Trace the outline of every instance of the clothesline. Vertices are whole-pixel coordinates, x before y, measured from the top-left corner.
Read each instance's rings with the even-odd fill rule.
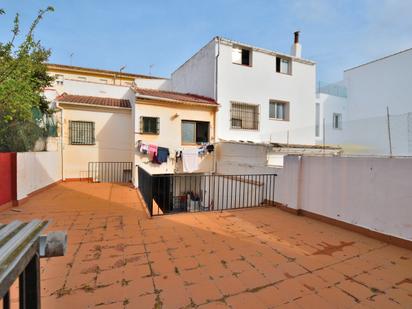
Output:
[[[199,147],[195,149],[191,148],[178,148],[171,152],[176,160],[176,162],[181,158],[183,162],[183,167],[185,172],[191,172],[198,169],[198,162],[197,157],[205,155],[214,151],[214,144],[204,143]],[[167,162],[170,153],[169,149],[165,147],[161,147],[156,144],[152,143],[147,143],[143,141],[138,141],[138,151],[149,156],[149,160],[153,163],[160,164]]]

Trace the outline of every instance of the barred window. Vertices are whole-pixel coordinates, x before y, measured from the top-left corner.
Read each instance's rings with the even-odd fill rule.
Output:
[[[95,123],[93,122],[81,121],[69,121],[70,144],[75,145],[94,145],[95,143]]]
[[[231,104],[231,128],[237,129],[241,129],[258,130],[259,128],[259,105],[255,105],[243,103],[233,102]]]
[[[141,134],[159,134],[160,130],[160,118],[158,117],[149,117],[141,116],[140,119],[140,130]]]

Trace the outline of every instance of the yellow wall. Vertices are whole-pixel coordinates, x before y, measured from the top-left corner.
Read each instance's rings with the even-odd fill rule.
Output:
[[[181,141],[181,124],[182,120],[193,120],[210,122],[210,142],[215,142],[215,136],[214,134],[215,128],[214,118],[215,108],[211,107],[205,107],[197,105],[188,105],[179,103],[152,101],[138,99],[135,106],[136,110],[135,119],[136,128],[135,137],[135,143],[141,140],[147,143],[152,143],[158,146],[169,148],[171,153],[179,149],[188,148],[196,148],[200,146],[193,145],[183,145]],[[148,155],[144,155],[137,151],[135,156],[136,164],[141,166],[145,169],[152,173],[173,173],[177,166],[177,172],[182,172],[181,159],[176,166],[175,160],[168,159],[168,164],[164,163],[160,165],[149,163]],[[140,116],[155,117],[160,117],[160,135],[140,134]],[[208,172],[213,169],[214,153],[199,158],[200,168],[198,172]]]
[[[64,121],[64,151],[63,155],[64,169],[64,178],[83,178],[87,177],[88,162],[99,161],[133,162],[133,145],[132,114],[131,109],[116,109],[96,107],[80,107],[61,103],[60,106],[64,109],[63,113]],[[90,121],[95,122],[95,145],[70,145],[69,140],[69,120]]]

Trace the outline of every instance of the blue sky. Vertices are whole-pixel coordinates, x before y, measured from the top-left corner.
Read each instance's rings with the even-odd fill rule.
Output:
[[[181,64],[216,35],[289,54],[294,30],[300,30],[303,49],[303,57],[317,62],[318,78],[324,81],[337,81],[341,78],[343,70],[404,49],[412,47],[412,1],[406,0],[289,0],[258,0],[254,1],[226,0],[154,0],[148,1],[126,0],[72,0],[68,1],[20,0],[2,0],[0,6],[8,13],[0,17],[0,41],[4,42],[9,37],[15,12],[21,13],[22,30],[26,30],[39,9],[52,5],[56,10],[44,18],[36,32],[36,38],[41,40],[44,46],[52,49],[51,63],[70,64],[70,54],[74,53],[72,60],[73,65],[115,70],[125,65],[128,72],[148,74],[149,66],[153,64],[152,75],[167,76]]]

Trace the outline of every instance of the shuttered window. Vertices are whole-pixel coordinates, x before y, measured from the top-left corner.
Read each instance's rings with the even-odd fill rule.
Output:
[[[140,130],[141,134],[159,134],[160,132],[160,118],[156,117],[149,117],[141,116],[140,119]]]
[[[69,121],[69,128],[70,144],[75,145],[94,145],[95,143],[95,123],[93,122],[81,121]]]

